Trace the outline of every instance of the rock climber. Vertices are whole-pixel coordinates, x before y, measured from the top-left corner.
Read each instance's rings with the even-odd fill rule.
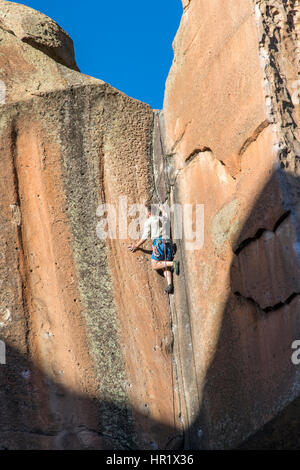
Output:
[[[153,239],[151,262],[153,270],[163,270],[163,274],[167,281],[167,286],[164,291],[168,294],[172,294],[174,290],[172,280],[172,276],[171,272],[175,272],[179,276],[179,261],[173,260],[174,252],[174,246],[171,240],[168,236],[169,230],[169,217],[163,205],[159,207],[162,215],[156,214],[158,206],[147,202],[145,205],[146,219],[142,236],[135,244],[132,244],[128,247],[131,252],[135,252],[150,236]]]

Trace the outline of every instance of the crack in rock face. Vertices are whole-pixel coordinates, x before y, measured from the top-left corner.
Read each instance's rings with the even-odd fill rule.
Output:
[[[3,74],[0,125],[1,136],[0,181],[0,332],[7,345],[7,368],[0,368],[0,447],[54,449],[210,449],[233,448],[264,425],[299,394],[299,378],[290,359],[291,336],[300,334],[300,320],[297,310],[300,299],[300,247],[299,136],[297,126],[300,116],[294,85],[299,82],[299,17],[297,0],[182,0],[184,11],[174,45],[174,61],[166,85],[164,111],[154,111],[146,104],[131,98],[100,80],[78,73],[71,38],[51,19],[25,6],[0,0],[0,70]],[[144,254],[129,252],[126,236],[104,239],[97,235],[98,208],[105,203],[117,206],[125,195],[130,205],[147,201],[203,207],[203,246],[191,250],[187,230],[177,238],[180,276],[173,275],[174,295],[164,295],[165,279],[153,271],[149,257],[151,244],[148,240]],[[197,217],[192,217],[192,233],[198,232]]]
[[[289,303],[300,290],[300,273],[295,250],[295,237],[294,228],[291,222],[291,216],[289,215],[284,217],[281,223],[275,225],[275,231],[265,230],[259,231],[258,235],[247,242],[245,246],[240,248],[233,262],[231,272],[231,285],[232,291],[246,298],[251,299],[262,309],[266,311],[277,309],[282,305]]]

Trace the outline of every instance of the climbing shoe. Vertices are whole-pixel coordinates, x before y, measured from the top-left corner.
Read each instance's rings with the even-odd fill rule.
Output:
[[[179,261],[173,261],[173,272],[177,273],[175,274],[178,275],[179,275]]]
[[[164,289],[167,294],[173,294],[174,291],[173,286],[171,283],[170,285],[169,285]]]

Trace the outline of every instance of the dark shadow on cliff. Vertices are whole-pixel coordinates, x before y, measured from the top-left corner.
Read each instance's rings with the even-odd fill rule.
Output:
[[[158,444],[155,439],[165,435],[163,448],[170,449],[180,449],[182,445],[182,437],[174,429],[153,420],[136,409],[119,405],[109,401],[101,401],[94,397],[90,397],[67,388],[60,383],[59,374],[56,380],[51,378],[31,361],[13,347],[6,344],[6,364],[0,364],[0,450],[38,449],[47,450],[105,450],[158,449]],[[148,432],[149,439],[139,436],[135,425],[137,421],[142,428],[144,422]]]
[[[51,378],[28,358],[18,352],[16,348],[7,344],[7,365],[0,365],[0,449],[100,449],[104,450],[179,449],[239,448],[244,449],[300,449],[300,397],[293,396],[284,403],[275,403],[280,394],[287,396],[298,367],[290,363],[291,339],[300,339],[300,325],[295,310],[289,314],[288,310],[298,301],[298,294],[281,306],[278,302],[270,309],[263,309],[258,303],[236,292],[236,257],[262,237],[266,230],[276,232],[291,217],[296,217],[292,206],[285,209],[279,206],[275,188],[277,180],[270,180],[258,198],[235,244],[236,254],[231,267],[231,291],[225,307],[215,354],[207,372],[199,415],[186,431],[185,445],[180,431],[153,420],[139,410],[85,395],[61,385],[59,372],[56,379]],[[299,179],[289,177],[288,185],[293,198],[299,200]],[[263,344],[277,345],[266,358]],[[279,317],[283,322],[289,320],[293,328],[280,329]],[[138,433],[143,427],[143,422],[147,431],[147,440]],[[270,324],[276,331],[275,340],[269,338],[271,331]],[[249,429],[257,430],[256,435],[250,436]],[[288,280],[293,273],[285,272]],[[189,315],[187,303],[186,314]],[[266,423],[263,427],[260,422]]]
[[[222,322],[214,355],[207,371],[203,391],[200,413],[187,431],[185,447],[191,449],[228,449],[232,448],[251,449],[300,449],[300,412],[299,379],[300,365],[294,365],[291,360],[293,351],[291,345],[294,340],[300,339],[299,303],[300,299],[299,280],[295,268],[295,252],[286,242],[285,234],[291,217],[297,233],[297,240],[299,244],[299,221],[297,217],[295,203],[300,200],[300,179],[292,176],[281,173],[279,177],[283,188],[285,207],[280,203],[278,193],[278,176],[273,176],[258,196],[245,224],[233,246],[235,254],[230,270],[231,290],[222,315]],[[272,259],[268,255],[269,248],[274,256],[272,266]],[[257,261],[253,260],[253,253],[258,253]],[[275,237],[281,240],[276,246]],[[265,251],[266,256],[259,257]],[[258,262],[258,270],[254,269]]]
[[[239,446],[239,449],[244,450],[258,450],[262,449],[267,450],[300,450],[300,397],[298,397],[289,405],[285,408],[273,419],[264,426],[258,432],[251,436]]]

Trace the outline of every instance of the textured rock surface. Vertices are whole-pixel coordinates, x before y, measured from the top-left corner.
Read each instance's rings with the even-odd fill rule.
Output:
[[[50,18],[35,10],[19,4],[1,0],[0,5],[0,22],[1,28],[14,35],[22,41],[43,52],[58,62],[74,70],[78,70],[75,60],[74,53],[73,42],[66,32]]]
[[[291,410],[298,412],[300,388],[298,368],[291,363],[291,343],[300,337],[299,298],[299,145],[298,140],[299,6],[297,1],[263,0],[185,0],[182,21],[174,43],[174,62],[167,81],[163,113],[155,112],[147,105],[126,96],[105,83],[78,73],[71,38],[49,18],[22,5],[0,1],[0,80],[6,85],[6,102],[1,106],[0,125],[0,339],[6,342],[7,365],[0,365],[0,448],[14,449],[109,449],[222,448],[261,446],[278,442],[278,429],[290,422]],[[97,238],[98,208],[101,203],[115,204],[121,214],[125,195],[128,203],[142,203],[150,197],[173,203],[204,205],[204,245],[191,251],[187,234],[177,243],[182,275],[175,280],[175,294],[168,303],[163,291],[164,279],[152,271],[149,256],[150,243],[133,255],[128,252],[126,236],[104,241]],[[288,447],[295,447],[289,434]],[[292,429],[298,429],[297,418]]]
[[[186,251],[187,239],[181,243],[182,276],[176,283],[175,295],[172,304],[173,322],[178,325],[174,339],[182,395],[186,397],[183,410],[187,445],[194,447],[215,448],[232,448],[262,426],[300,394],[299,372],[291,362],[291,343],[300,336],[299,299],[299,261],[298,257],[299,227],[298,125],[299,105],[292,102],[299,70],[298,56],[299,4],[294,1],[277,1],[191,0],[184,11],[180,27],[174,42],[174,61],[167,81],[164,105],[165,145],[172,187],[171,198],[173,202],[204,204],[204,248],[198,251]]]
[[[0,316],[1,338],[7,346],[7,365],[0,368],[1,431],[0,440],[1,448],[163,448],[180,444],[176,392],[173,387],[172,346],[169,311],[162,287],[162,280],[151,271],[149,257],[140,253],[134,257],[127,251],[128,239],[105,244],[96,234],[98,204],[106,202],[118,204],[118,194],[127,195],[128,203],[145,201],[152,191],[153,179],[151,162],[153,113],[149,106],[129,98],[101,81],[83,75],[70,69],[74,59],[68,36],[49,19],[23,6],[1,2],[0,13],[2,19],[0,53],[0,77],[7,86],[6,103],[1,106],[0,128],[1,154],[0,186],[1,198],[1,283]],[[42,23],[52,31],[46,50],[27,38],[35,36]],[[59,48],[66,56],[63,65],[56,55],[56,38],[61,42]]]

